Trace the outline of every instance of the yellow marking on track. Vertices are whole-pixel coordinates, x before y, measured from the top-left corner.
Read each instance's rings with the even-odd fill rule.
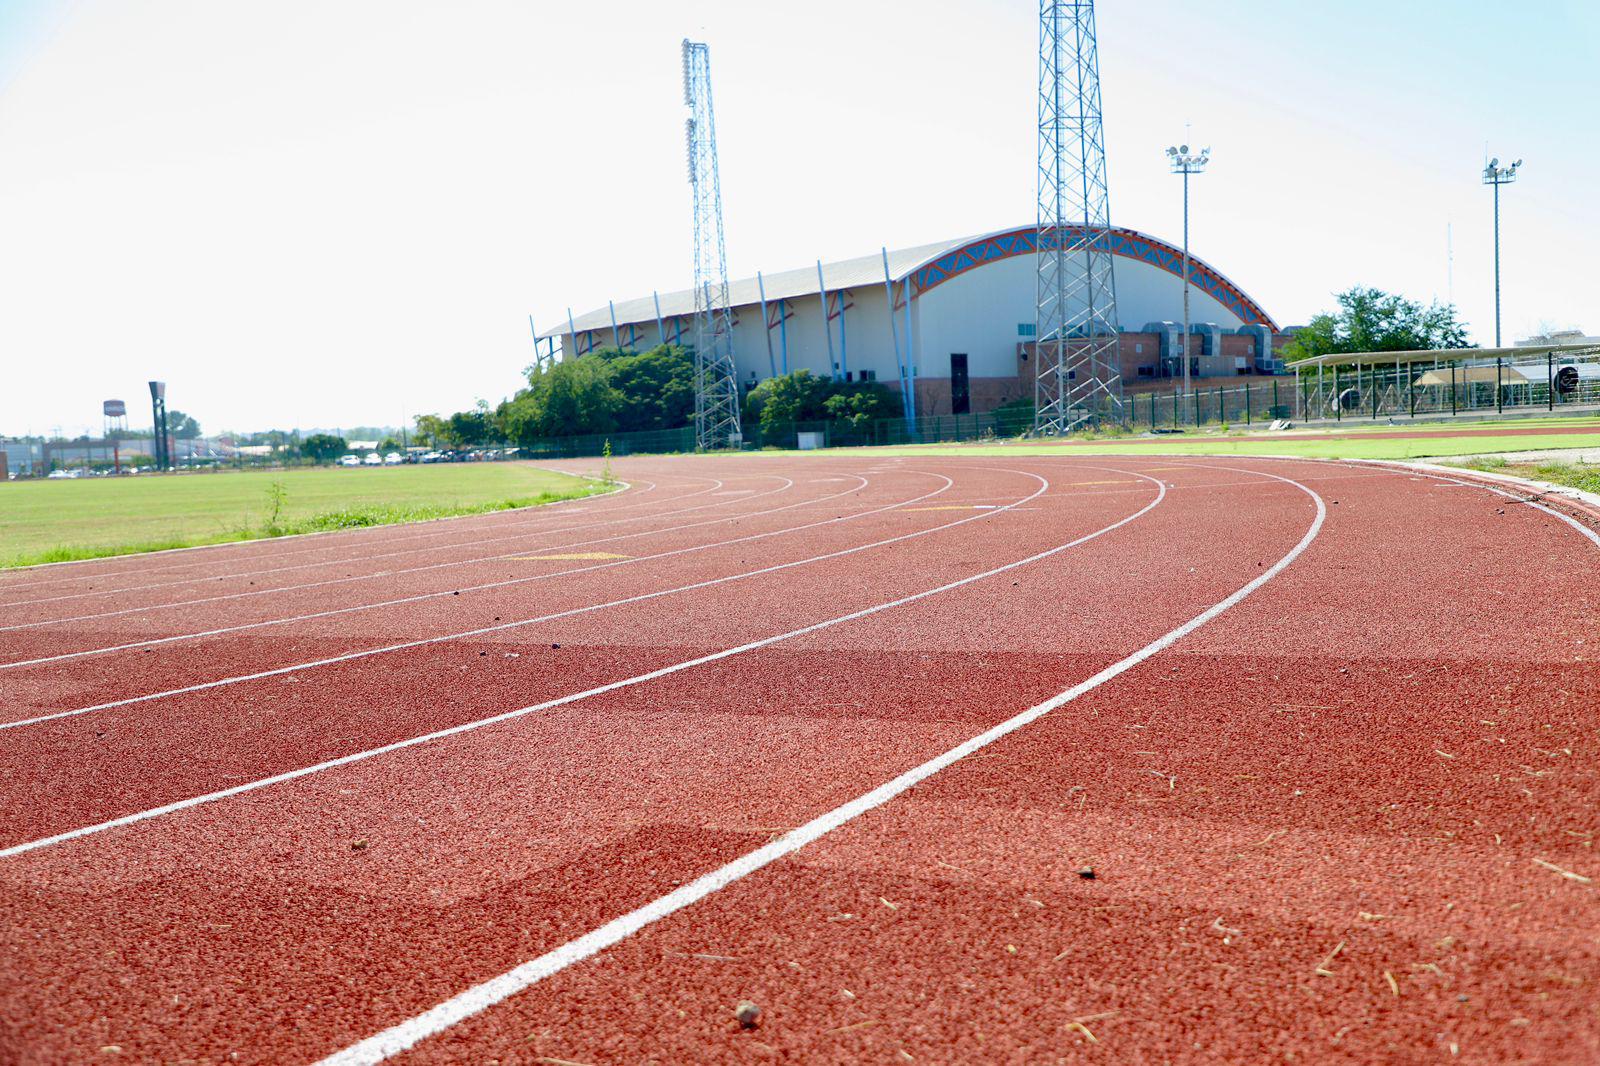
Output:
[[[1108,481],[1090,481],[1069,483],[1064,487],[1091,486],[1116,485],[1133,485],[1141,483],[1124,480],[1110,480]]]
[[[632,558],[632,556],[602,552],[572,553],[537,555],[526,555],[512,556],[513,559],[526,560],[579,561],[614,560]]]
[[[908,512],[950,511],[978,509],[995,509],[995,505],[941,505],[937,506],[906,508],[901,509]]]

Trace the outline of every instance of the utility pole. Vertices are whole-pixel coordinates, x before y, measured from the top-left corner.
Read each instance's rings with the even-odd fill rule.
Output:
[[[688,177],[693,196],[695,268],[694,279],[697,331],[695,353],[696,445],[703,450],[741,446],[740,401],[732,347],[732,326],[708,46],[685,39],[682,43],[684,101],[691,111],[686,123]]]
[[[1494,269],[1495,321],[1495,348],[1502,347],[1501,330],[1500,234],[1500,187],[1514,182],[1523,160],[1518,160],[1505,167],[1500,166],[1496,156],[1487,163],[1483,172],[1483,183],[1493,186]]]
[[[1190,354],[1188,350],[1191,331],[1190,300],[1189,213],[1189,182],[1191,175],[1197,175],[1202,172],[1209,161],[1210,148],[1203,148],[1198,155],[1191,155],[1189,144],[1166,148],[1173,173],[1182,174],[1183,198],[1183,330],[1181,346],[1182,376],[1182,393],[1189,394],[1191,387]]]

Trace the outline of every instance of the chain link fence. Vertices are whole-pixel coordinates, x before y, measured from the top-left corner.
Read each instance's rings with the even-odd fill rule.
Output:
[[[1545,410],[1553,413],[1600,406],[1600,361],[1539,362],[1370,365],[1281,376],[1242,384],[1194,388],[1187,396],[1172,392],[1130,392],[1125,399],[1119,429],[1135,432],[1167,432],[1204,427],[1258,426],[1276,421],[1342,423]],[[1020,437],[1033,432],[1034,414],[1030,406],[1014,406],[987,413],[888,419],[861,423],[819,421],[745,426],[744,449],[781,449],[967,442]],[[696,449],[693,427],[672,430],[553,438],[521,444],[520,458],[560,458],[603,455],[608,445],[613,455],[690,452]]]

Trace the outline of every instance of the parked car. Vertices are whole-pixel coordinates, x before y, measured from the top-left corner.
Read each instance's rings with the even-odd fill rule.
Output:
[[[339,458],[338,465],[346,467],[357,467],[361,465],[362,461],[360,456],[352,454],[348,454]]]
[[[362,459],[363,465],[382,465],[383,459],[377,452],[370,452]]]
[[[390,452],[382,458],[385,465],[400,465],[405,461],[403,455],[398,452]]]

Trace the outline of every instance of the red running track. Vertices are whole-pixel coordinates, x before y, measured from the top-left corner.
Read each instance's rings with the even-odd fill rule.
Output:
[[[0,1062],[291,1062],[986,1061],[1370,1061],[1590,1062],[1600,1058],[1596,748],[1600,748],[1600,547],[1589,516],[1525,505],[1485,487],[1384,467],[1270,460],[886,457],[864,455],[623,461],[633,491],[564,508],[291,542],[42,569],[0,581],[0,621],[45,623],[0,633]],[[247,573],[313,562],[255,596],[188,601],[249,590]],[[741,999],[763,1007],[754,1030],[733,1020]],[[351,576],[339,585],[295,589],[311,574]]]

